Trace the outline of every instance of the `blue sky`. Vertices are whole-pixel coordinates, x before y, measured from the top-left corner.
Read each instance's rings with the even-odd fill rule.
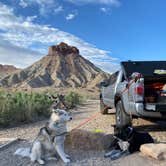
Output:
[[[165,13],[166,4],[166,0],[0,0],[0,63],[5,64],[11,64],[23,68],[28,66],[43,56],[47,54],[48,46],[57,44],[63,41],[80,49],[81,55],[93,62],[96,65],[106,71],[112,72],[118,69],[120,60],[166,60],[165,55],[166,49],[165,45],[166,41],[166,11]]]

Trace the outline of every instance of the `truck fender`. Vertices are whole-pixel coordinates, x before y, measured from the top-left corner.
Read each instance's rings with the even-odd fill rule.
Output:
[[[120,94],[116,94],[114,100],[114,105],[116,109],[116,105],[118,102],[119,101],[123,102],[122,103],[123,108],[124,108],[124,104],[122,99],[121,98]],[[126,114],[128,114],[125,109],[124,110]]]

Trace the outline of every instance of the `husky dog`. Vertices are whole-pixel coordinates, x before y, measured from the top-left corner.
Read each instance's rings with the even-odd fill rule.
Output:
[[[30,157],[31,161],[33,162],[37,161],[38,163],[42,165],[45,164],[45,160],[52,160],[52,159],[56,160],[55,156],[57,152],[58,154],[63,161],[63,162],[68,163],[70,162],[70,156],[65,153],[64,150],[64,143],[67,131],[67,122],[72,120],[72,117],[63,109],[57,109],[56,104],[52,106],[52,112],[51,116],[49,120],[44,127],[41,128],[38,134],[38,135],[34,141],[31,148],[20,148],[16,150],[15,155],[19,155],[23,157]]]
[[[64,145],[65,137],[67,132],[67,128],[66,124],[68,120],[69,121],[73,119],[72,118],[65,110],[59,109],[54,109],[53,107],[52,112],[52,114],[50,118],[49,122],[46,123],[45,127],[41,128],[39,133],[37,137],[33,143],[30,153],[30,157],[32,162],[33,162],[37,161],[39,164],[43,164],[45,163],[43,159],[46,157],[50,156],[51,158],[51,154],[55,154],[57,152],[62,160],[66,163],[70,162],[70,158],[64,151]]]

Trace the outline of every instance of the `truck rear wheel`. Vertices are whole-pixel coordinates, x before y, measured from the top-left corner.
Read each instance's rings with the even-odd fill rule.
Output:
[[[100,110],[101,114],[107,114],[108,112],[108,108],[104,103],[101,97],[100,100]]]
[[[116,104],[116,116],[115,114],[116,118],[116,126],[120,128],[122,128],[126,126],[131,126],[132,122],[131,124],[132,120],[131,117],[125,113],[123,106],[121,101],[117,101],[119,102]]]

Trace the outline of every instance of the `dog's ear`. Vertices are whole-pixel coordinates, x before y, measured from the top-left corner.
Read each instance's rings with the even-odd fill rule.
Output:
[[[51,95],[52,99],[54,100],[58,98],[57,96]]]
[[[58,99],[58,97],[54,95],[52,95],[48,93],[46,95],[49,99],[53,101],[57,99]]]

